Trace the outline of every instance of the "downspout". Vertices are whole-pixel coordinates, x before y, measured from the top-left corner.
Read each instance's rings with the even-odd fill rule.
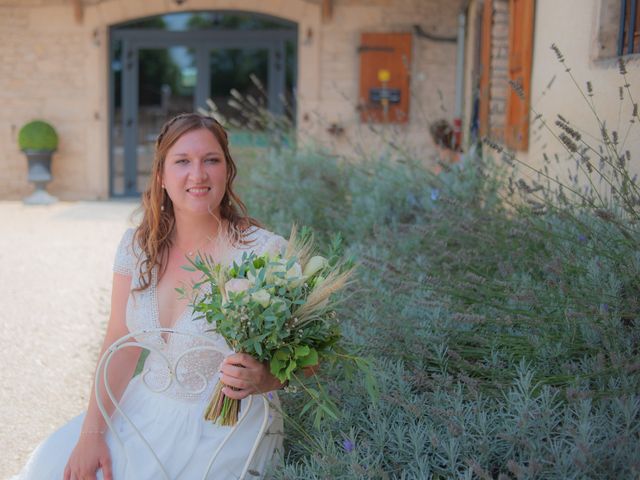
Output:
[[[455,149],[458,150],[461,148],[462,138],[462,114],[464,91],[464,71],[465,49],[465,37],[467,10],[465,7],[458,16],[457,50],[456,67],[455,92],[455,103],[453,125],[455,144]]]

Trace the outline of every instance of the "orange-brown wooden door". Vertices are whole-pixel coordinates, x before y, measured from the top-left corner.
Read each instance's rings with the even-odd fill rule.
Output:
[[[535,0],[509,0],[510,21],[509,26],[509,79],[512,84],[508,91],[505,131],[505,142],[508,147],[517,150],[527,150],[529,137],[529,120],[533,43]]]

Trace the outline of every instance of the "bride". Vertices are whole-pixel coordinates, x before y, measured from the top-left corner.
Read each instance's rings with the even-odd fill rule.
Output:
[[[198,281],[198,274],[182,268],[199,253],[210,255],[218,262],[229,264],[247,251],[276,253],[287,245],[284,239],[261,228],[247,213],[245,207],[233,190],[236,167],[229,152],[226,132],[214,119],[197,114],[182,114],[166,122],[158,138],[151,179],[142,199],[143,217],[139,227],[126,231],[118,248],[114,265],[111,311],[101,355],[117,340],[131,332],[151,329],[151,335],[139,341],[151,346],[142,374],[134,375],[141,351],[140,347],[126,348],[114,354],[108,371],[110,385],[122,411],[142,434],[144,441],[109,400],[100,379],[99,393],[117,435],[108,427],[100,411],[93,391],[86,413],[73,419],[45,440],[33,453],[25,468],[14,480],[161,479],[164,475],[154,456],[160,461],[171,479],[189,480],[202,478],[213,454],[225,439],[231,427],[223,427],[204,420],[203,412],[213,390],[198,387],[204,377],[212,387],[220,380],[226,385],[224,393],[231,398],[242,399],[241,412],[247,415],[220,451],[207,478],[224,479],[239,478],[262,427],[264,408],[263,401],[249,402],[249,397],[280,389],[283,385],[270,374],[268,367],[249,356],[231,352],[222,338],[215,333],[209,336],[226,356],[192,348],[204,344],[202,338],[192,334],[203,334],[210,326],[203,320],[193,320],[189,300],[178,295],[174,289]],[[282,447],[282,423],[276,394],[269,393],[272,409],[266,430],[251,461],[249,473],[261,478]],[[166,359],[177,362],[181,355],[180,366],[174,365],[178,382],[172,382]],[[179,333],[171,334],[159,328],[169,328]]]

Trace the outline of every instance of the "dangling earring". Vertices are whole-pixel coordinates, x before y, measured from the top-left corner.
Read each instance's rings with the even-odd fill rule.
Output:
[[[165,189],[166,189],[164,184],[162,184],[162,189],[163,189],[160,209],[163,213],[165,210],[165,205],[164,207],[165,199]]]

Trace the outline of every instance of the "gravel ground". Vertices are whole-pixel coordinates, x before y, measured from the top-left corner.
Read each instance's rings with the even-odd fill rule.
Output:
[[[0,202],[0,478],[5,479],[18,472],[38,443],[58,427],[85,409],[99,348],[108,317],[111,285],[111,268],[116,248],[123,231],[132,224],[130,217],[136,206],[133,202],[61,202],[51,206],[26,206],[18,202]]]

